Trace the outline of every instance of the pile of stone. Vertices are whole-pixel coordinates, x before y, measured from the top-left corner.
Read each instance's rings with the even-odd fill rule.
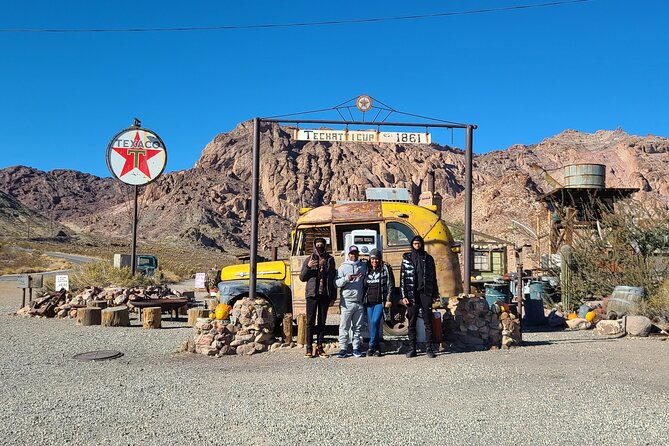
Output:
[[[503,330],[507,332],[506,346],[520,343],[519,322],[515,316],[504,313],[499,314],[493,311],[484,298],[471,295],[463,295],[449,301],[449,309],[442,318],[442,325],[446,339],[454,343],[456,348],[464,350],[473,349],[487,349],[492,347],[496,348],[503,345]],[[508,327],[504,328],[500,318],[503,317],[505,322]]]
[[[625,316],[621,319],[613,320],[601,320],[596,325],[596,332],[603,336],[614,338],[621,337],[626,335],[636,337],[648,337],[653,330],[653,322],[647,317],[639,315],[633,315],[631,316]],[[659,330],[661,334],[664,330]]]
[[[182,297],[180,292],[172,290],[165,286],[149,286],[147,287],[134,287],[130,288],[112,287],[101,288],[97,287],[89,287],[75,295],[64,290],[56,291],[48,291],[39,296],[30,304],[17,311],[17,315],[29,317],[41,317],[76,318],[78,308],[93,306],[102,301],[102,307],[113,307],[128,304],[132,309],[132,301],[140,300]]]
[[[282,345],[274,340],[275,318],[266,300],[261,298],[257,299],[245,298],[235,303],[227,320],[214,320],[207,318],[200,318],[195,325],[196,335],[192,341],[188,341],[185,349],[190,352],[219,357],[232,354],[243,355],[249,355],[278,348]]]

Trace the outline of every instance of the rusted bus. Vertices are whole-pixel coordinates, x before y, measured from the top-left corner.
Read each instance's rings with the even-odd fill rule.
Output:
[[[333,255],[337,268],[346,260],[346,242],[355,243],[355,235],[373,234],[374,245],[361,245],[361,259],[367,259],[371,247],[381,248],[384,260],[394,269],[395,287],[399,286],[400,268],[403,254],[411,250],[411,240],[416,234],[424,237],[426,250],[435,258],[437,280],[441,297],[451,297],[463,292],[460,268],[451,233],[445,224],[435,213],[433,207],[423,207],[401,202],[367,201],[330,204],[311,209],[302,209],[292,233],[290,259],[285,261],[287,267],[284,272],[281,262],[258,263],[258,277],[279,282],[289,288],[293,317],[306,312],[305,288],[306,284],[298,278],[304,261],[313,251],[313,241],[320,236],[327,241],[326,250]],[[393,326],[384,326],[389,334],[406,334],[405,309],[402,305],[396,305],[391,310],[395,322]],[[249,265],[240,265],[223,268],[220,280],[239,282],[248,276]],[[339,307],[337,303],[328,312],[339,313]],[[275,304],[282,307],[281,301]],[[242,290],[237,285],[236,290]]]
[[[457,256],[453,251],[453,239],[449,230],[442,220],[430,209],[405,203],[389,202],[352,202],[322,206],[306,212],[298,219],[294,233],[291,260],[292,289],[294,313],[305,307],[305,284],[298,279],[303,261],[311,254],[313,241],[317,236],[324,237],[328,241],[326,249],[334,256],[337,267],[346,259],[344,241],[346,232],[356,229],[372,229],[380,234],[384,261],[391,265],[395,273],[396,286],[399,286],[399,272],[403,254],[410,251],[412,236],[419,235],[425,239],[425,248],[435,258],[438,285],[441,297],[452,297],[462,292],[461,272]],[[366,254],[362,253],[361,258],[366,259]]]

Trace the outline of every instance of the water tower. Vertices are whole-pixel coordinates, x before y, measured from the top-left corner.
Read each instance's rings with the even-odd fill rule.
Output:
[[[558,253],[561,246],[566,245],[572,246],[577,243],[579,237],[591,236],[592,231],[597,231],[603,212],[613,212],[616,201],[627,198],[640,189],[636,188],[618,188],[606,187],[606,166],[601,164],[572,164],[564,167],[564,182],[553,190],[538,198],[547,204],[550,232],[549,254]],[[553,184],[558,183],[553,180]]]

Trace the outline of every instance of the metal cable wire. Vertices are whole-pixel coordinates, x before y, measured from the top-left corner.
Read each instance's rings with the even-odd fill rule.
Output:
[[[126,28],[110,29],[106,28],[84,29],[52,29],[36,28],[32,29],[24,28],[1,28],[0,32],[5,33],[135,33],[160,32],[220,31],[227,30],[289,28],[339,25],[414,20],[465,15],[485,14],[499,12],[552,7],[590,2],[594,0],[565,0],[536,4],[531,4],[492,8],[487,8],[471,10],[387,17],[379,17],[356,19],[309,22],[259,24],[255,25],[230,25],[195,27],[136,28]]]

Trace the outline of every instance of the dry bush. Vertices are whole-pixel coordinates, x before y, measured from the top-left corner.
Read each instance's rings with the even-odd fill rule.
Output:
[[[19,274],[39,272],[69,268],[71,264],[65,260],[52,258],[44,254],[38,250],[24,250],[3,245],[0,248],[0,275],[5,274]]]
[[[617,204],[614,212],[608,212],[604,209],[599,209],[601,233],[594,229],[590,232],[582,231],[572,247],[571,276],[571,284],[564,291],[575,299],[582,299],[590,295],[609,295],[615,287],[621,285],[643,287],[650,301],[655,302],[655,311],[669,311],[669,299],[659,297],[669,275],[669,216],[666,209],[648,204],[643,204],[633,200],[626,200]]]
[[[666,323],[669,322],[669,279],[665,279],[662,285],[648,299],[643,302],[639,309],[639,313],[654,319],[662,321]]]
[[[70,289],[77,290],[94,286],[100,287],[113,286],[125,287],[142,286],[155,284],[159,281],[159,276],[144,276],[138,275],[133,277],[129,268],[124,268],[118,269],[113,267],[112,263],[107,261],[96,261],[83,264],[73,269],[70,275]]]

